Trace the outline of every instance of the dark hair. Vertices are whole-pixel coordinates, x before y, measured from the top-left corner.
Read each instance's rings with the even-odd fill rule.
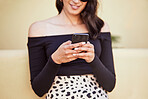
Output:
[[[89,32],[90,38],[92,39],[96,39],[98,35],[99,35],[102,27],[103,27],[104,23],[104,21],[100,18],[97,16],[97,10],[99,3],[98,4],[97,0],[88,0],[87,4],[83,11],[81,12],[81,16],[82,20],[86,26]],[[56,6],[59,13],[60,14],[63,8],[63,2],[59,1],[61,0],[56,0]]]

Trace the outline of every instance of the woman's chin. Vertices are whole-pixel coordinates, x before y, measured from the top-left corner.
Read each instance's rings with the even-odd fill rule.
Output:
[[[71,11],[70,14],[74,16],[76,16],[80,15],[80,12],[78,11]]]

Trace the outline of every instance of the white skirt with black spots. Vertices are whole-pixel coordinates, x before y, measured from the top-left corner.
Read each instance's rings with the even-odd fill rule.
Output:
[[[64,76],[56,76],[53,83],[51,87],[46,95],[46,99],[108,99],[108,96],[106,92],[101,88],[99,86],[97,82],[95,77],[91,74],[87,74],[89,75],[80,75]]]

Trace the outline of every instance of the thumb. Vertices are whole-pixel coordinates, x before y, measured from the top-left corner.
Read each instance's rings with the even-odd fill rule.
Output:
[[[67,41],[62,44],[67,45],[68,45],[72,43],[69,39],[68,41]]]
[[[89,43],[91,42],[87,41],[88,44],[91,44]]]

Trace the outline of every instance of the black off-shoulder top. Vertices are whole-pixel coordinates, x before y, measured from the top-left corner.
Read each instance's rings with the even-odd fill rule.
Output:
[[[29,61],[31,80],[31,84],[34,91],[40,97],[47,93],[51,86],[54,80],[55,76],[60,75],[68,76],[73,75],[93,74],[96,78],[99,85],[103,87],[106,91],[111,92],[114,88],[116,80],[113,57],[112,48],[111,36],[110,32],[102,32],[104,33],[100,33],[100,35],[95,40],[89,39],[89,42],[93,44],[95,49],[95,57],[93,61],[91,63],[87,63],[85,60],[81,59],[77,59],[73,61],[67,63],[57,64],[52,60],[51,56],[54,52],[62,43],[72,39],[72,34],[50,36],[30,37],[28,37],[27,48],[28,46]]]

